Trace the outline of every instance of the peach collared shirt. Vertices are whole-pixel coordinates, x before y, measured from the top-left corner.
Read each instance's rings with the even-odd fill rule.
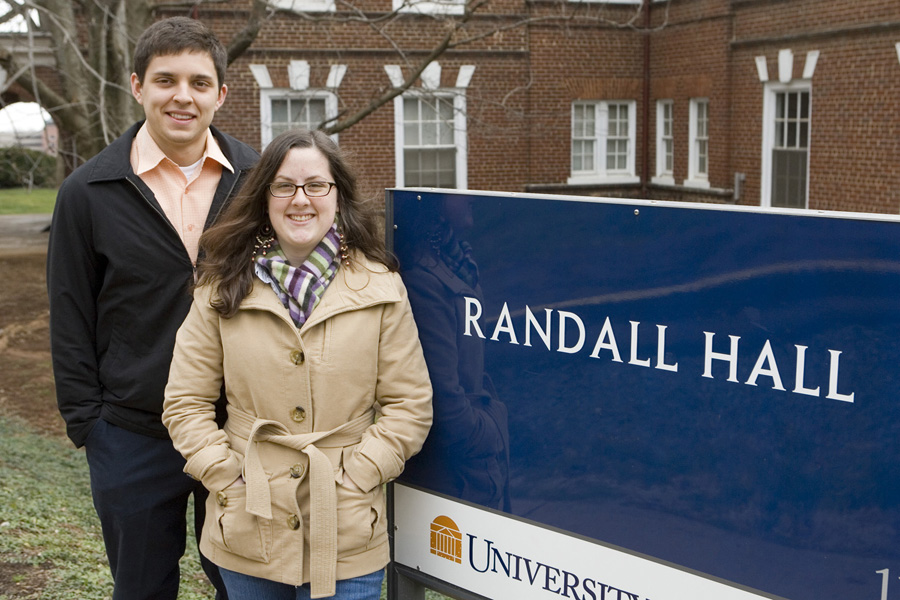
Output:
[[[199,242],[223,168],[235,172],[211,132],[207,129],[207,141],[200,168],[196,169],[189,181],[178,166],[161,151],[144,124],[139,130],[131,147],[130,160],[133,170],[151,190],[184,244],[192,263],[196,264]]]

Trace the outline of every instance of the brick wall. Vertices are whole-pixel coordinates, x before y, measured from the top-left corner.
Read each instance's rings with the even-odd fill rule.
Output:
[[[758,77],[757,57],[764,56],[771,80],[778,80],[778,51],[790,48],[794,57],[794,81],[802,79],[807,53],[819,52],[811,83],[812,121],[809,173],[809,208],[900,213],[900,169],[900,66],[895,45],[900,39],[900,2],[889,0],[681,0],[653,4],[648,21],[640,7],[599,3],[564,3],[553,0],[501,0],[467,26],[467,36],[533,18],[527,27],[509,28],[441,55],[442,85],[452,85],[462,64],[477,66],[467,96],[469,188],[502,191],[538,191],[730,203],[735,173],[745,173],[740,203],[759,204],[762,196],[764,83]],[[307,60],[313,88],[322,85],[333,63],[349,67],[338,91],[341,110],[353,112],[390,87],[384,64],[406,64],[387,40],[367,27],[325,20],[320,22],[281,12],[266,24],[252,48],[228,69],[229,96],[216,118],[217,125],[252,144],[260,143],[259,90],[249,70],[250,63],[267,64],[276,85],[285,85],[289,60]],[[566,185],[571,172],[571,105],[577,99],[634,100],[637,104],[636,175],[653,177],[656,166],[656,100],[672,99],[674,111],[674,187],[642,184],[616,187]],[[395,184],[393,103],[389,103],[338,136],[341,145],[352,153],[373,195]],[[709,98],[710,120],[709,190],[693,190],[681,186],[688,173],[688,115],[691,98]],[[395,43],[415,60],[444,32],[440,20],[407,15],[385,26]],[[226,5],[200,5],[200,15],[227,42],[246,19],[249,2],[241,0]],[[371,17],[390,10],[389,0],[370,0],[356,5]]]

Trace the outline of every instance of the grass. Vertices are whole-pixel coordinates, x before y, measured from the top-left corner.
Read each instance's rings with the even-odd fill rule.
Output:
[[[14,583],[29,577],[44,577],[43,587],[28,598],[47,600],[103,600],[109,597],[112,585],[99,524],[92,504],[87,466],[82,452],[69,446],[64,442],[36,434],[22,421],[10,417],[0,417],[0,562],[20,566],[23,573],[12,577]],[[188,543],[189,552],[182,560],[182,582],[179,600],[203,600],[212,598],[211,588],[203,576],[195,544]],[[0,591],[0,600],[8,598]]]
[[[57,189],[34,188],[30,191],[24,188],[5,188],[0,190],[0,215],[25,214],[51,214],[56,202]]]
[[[30,595],[16,594],[11,598],[51,600],[107,600],[110,595],[112,583],[98,520],[92,504],[88,470],[83,451],[72,448],[67,442],[37,434],[24,422],[14,417],[0,416],[0,565],[16,572],[8,579],[16,584],[28,583],[28,579],[44,579],[30,582]],[[188,552],[181,562],[181,587],[178,600],[208,600],[213,598],[212,588],[203,575],[192,531],[188,531]],[[425,600],[447,600],[444,596],[428,590]],[[0,600],[11,599],[0,589]],[[188,523],[193,523],[193,517],[188,515]],[[383,588],[382,599],[387,596]]]

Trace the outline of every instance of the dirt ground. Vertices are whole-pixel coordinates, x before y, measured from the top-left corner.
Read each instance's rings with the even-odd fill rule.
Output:
[[[28,422],[36,431],[63,439],[65,435],[63,421],[57,412],[49,349],[48,302],[45,273],[47,233],[43,230],[49,220],[48,216],[32,217],[0,217],[0,415],[14,415]],[[6,563],[0,560],[0,597],[17,598],[37,597],[45,582],[46,576],[39,567]]]
[[[37,430],[48,435],[64,436],[64,426],[56,408],[49,347],[48,302],[45,273],[47,233],[43,230],[49,221],[47,216],[35,217],[0,217],[0,314],[0,414],[15,415],[24,419]]]

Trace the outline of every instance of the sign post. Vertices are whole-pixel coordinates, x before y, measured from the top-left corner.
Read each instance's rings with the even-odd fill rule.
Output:
[[[422,453],[413,459],[392,490],[394,550],[393,598],[416,598],[419,582],[459,598],[611,600],[750,599],[758,598],[900,600],[900,414],[897,404],[900,351],[900,222],[897,217],[642,201],[406,189],[387,192],[389,242],[398,254],[434,386],[435,425]],[[410,588],[396,596],[398,580]]]

